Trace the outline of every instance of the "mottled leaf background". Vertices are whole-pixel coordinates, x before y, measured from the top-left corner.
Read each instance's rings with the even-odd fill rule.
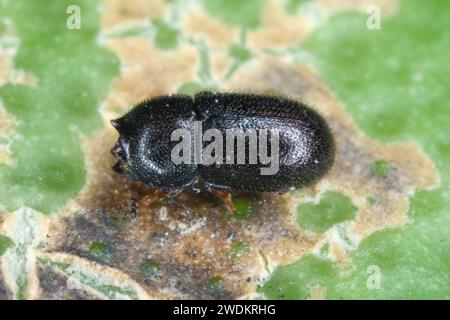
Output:
[[[206,0],[55,1],[0,0],[0,299],[104,299],[197,298],[352,299],[450,299],[450,214],[449,209],[450,135],[450,6],[448,1],[392,0]],[[145,97],[176,92],[191,94],[203,89],[261,92],[286,95],[306,101],[325,116],[336,136],[339,151],[334,169],[314,190],[297,190],[285,195],[237,195],[235,216],[229,218],[223,205],[211,197],[187,192],[177,197],[174,206],[163,201],[150,205],[139,201],[139,221],[130,221],[126,213],[131,189],[135,188],[108,169],[114,163],[108,151],[117,137],[108,122]],[[381,29],[370,30],[366,27],[369,6],[381,9]],[[67,28],[68,7],[73,5],[80,9],[80,30]]]

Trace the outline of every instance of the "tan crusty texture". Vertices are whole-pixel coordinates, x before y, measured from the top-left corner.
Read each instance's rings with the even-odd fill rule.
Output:
[[[236,298],[254,291],[257,284],[264,280],[271,265],[292,260],[311,250],[320,237],[308,234],[297,227],[285,197],[273,195],[256,195],[249,198],[254,214],[248,219],[240,221],[230,216],[221,202],[209,194],[185,192],[176,198],[174,204],[157,202],[150,205],[143,197],[147,191],[142,186],[131,184],[123,178],[111,173],[112,160],[108,150],[117,135],[111,130],[107,130],[87,141],[88,183],[79,196],[52,225],[50,242],[47,251],[89,257],[88,246],[94,242],[109,243],[114,249],[115,253],[110,265],[130,275],[140,283],[150,295],[161,298]],[[161,265],[157,276],[146,281],[138,274],[139,264],[144,259],[149,259]],[[138,218],[134,222],[128,218],[130,199],[133,194],[137,195]],[[231,247],[237,240],[249,245],[248,252],[240,256],[233,256]],[[208,288],[208,280],[218,276],[224,279],[225,290],[213,291]],[[271,263],[266,266],[265,259]]]
[[[112,158],[108,152],[118,135],[111,129],[107,129],[86,140],[85,146],[88,171],[87,184],[80,194],[51,224],[49,244],[45,250],[49,255],[65,253],[63,259],[74,256],[90,260],[88,249],[93,242],[108,243],[113,249],[112,258],[106,263],[110,268],[103,272],[119,271],[135,280],[151,298],[240,298],[253,296],[258,284],[262,283],[276,266],[292,262],[305,254],[314,252],[327,241],[331,246],[330,257],[344,268],[349,268],[347,253],[354,248],[345,247],[336,239],[332,230],[322,234],[314,234],[301,230],[295,221],[296,206],[309,199],[295,191],[284,196],[267,194],[248,196],[254,213],[248,220],[237,221],[228,215],[222,203],[210,195],[185,192],[178,196],[173,204],[158,201],[150,205],[143,198],[147,191],[141,186],[132,184],[111,172]],[[366,137],[355,125],[342,106],[312,71],[307,68],[294,69],[270,58],[237,75],[226,84],[228,89],[252,92],[262,92],[270,89],[310,103],[326,118],[337,140],[337,156],[335,166],[316,188],[316,198],[327,189],[337,190],[349,196],[358,208],[356,219],[345,224],[345,231],[356,247],[360,240],[378,229],[397,226],[405,222],[409,196],[418,188],[430,188],[438,181],[432,162],[412,143],[400,143],[383,145]],[[375,177],[370,174],[369,165],[380,158],[390,161],[392,169],[387,177]],[[138,270],[142,259],[148,259],[160,265],[157,275],[150,279],[143,279]],[[139,218],[133,221],[128,218],[129,199],[137,194]],[[248,251],[240,256],[232,255],[232,246],[237,240],[248,244]],[[208,280],[218,276],[223,279],[224,290],[213,291],[208,287]],[[376,197],[375,203],[368,205],[367,196]]]
[[[438,179],[433,165],[418,147],[411,143],[398,143],[383,145],[366,137],[356,126],[333,95],[309,68],[292,68],[281,61],[268,58],[237,74],[226,84],[224,89],[257,92],[273,90],[313,105],[326,119],[330,125],[337,143],[337,157],[333,169],[315,188],[315,194],[309,196],[297,191],[282,196],[267,194],[249,197],[253,213],[247,220],[237,220],[230,217],[222,203],[211,195],[185,192],[176,197],[173,204],[161,201],[150,204],[143,198],[149,191],[113,173],[110,168],[113,163],[109,150],[117,137],[116,131],[108,128],[86,139],[85,148],[87,171],[86,184],[81,193],[55,217],[50,219],[30,210],[3,216],[2,233],[13,239],[20,239],[14,226],[18,225],[18,217],[36,217],[33,226],[40,234],[47,234],[45,245],[41,246],[34,240],[27,254],[28,260],[24,270],[28,270],[29,283],[38,283],[27,290],[27,297],[41,297],[110,298],[92,285],[92,281],[125,287],[123,294],[136,298],[241,298],[254,296],[257,284],[262,283],[276,266],[292,262],[306,254],[316,252],[325,242],[330,244],[330,257],[345,269],[352,265],[347,256],[348,252],[356,248],[359,241],[376,230],[402,225],[407,219],[408,199],[416,190],[433,187]],[[344,224],[346,236],[354,241],[354,246],[345,246],[336,237],[333,228],[323,234],[313,234],[300,229],[296,222],[296,208],[298,204],[319,196],[328,189],[340,191],[350,197],[358,209],[357,218]],[[11,293],[7,287],[14,287],[15,266],[9,264],[8,251],[2,258],[2,276],[0,280],[0,294],[8,297]],[[369,165],[380,158],[388,160],[393,168],[387,177],[377,177],[370,174]],[[146,280],[139,271],[139,266],[146,258],[160,266],[155,276]],[[94,243],[104,243],[108,246],[107,260],[99,260],[89,250]],[[138,219],[130,220],[128,215],[131,196],[137,197]],[[248,244],[248,251],[239,255],[232,255],[232,246],[238,241]],[[211,290],[208,280],[221,277],[223,284],[222,290]],[[87,283],[79,274],[86,274],[95,279]],[[368,196],[376,198],[375,203],[367,204]]]
[[[210,194],[186,191],[177,196],[172,204],[165,201],[148,202],[145,198],[151,192],[139,184],[132,184],[112,171],[113,159],[109,151],[117,138],[117,133],[109,126],[84,140],[86,184],[75,199],[71,200],[56,216],[49,217],[29,208],[20,208],[14,212],[0,215],[0,234],[8,236],[16,245],[13,250],[7,250],[0,260],[0,299],[20,298],[69,299],[103,299],[244,298],[255,297],[257,289],[277,266],[295,261],[306,254],[317,253],[322,246],[328,245],[328,258],[336,262],[342,270],[351,270],[352,264],[349,253],[357,248],[360,241],[377,230],[400,226],[406,222],[409,200],[416,190],[433,188],[439,181],[434,165],[418,146],[409,142],[382,144],[366,136],[350,118],[344,107],[311,67],[305,65],[292,67],[292,61],[262,52],[265,46],[282,48],[305,38],[317,23],[306,16],[288,17],[276,1],[269,1],[263,12],[261,26],[247,34],[249,48],[259,54],[225,78],[228,68],[233,62],[223,49],[239,40],[239,29],[204,13],[201,7],[188,5],[179,23],[188,37],[202,37],[207,45],[216,48],[210,51],[211,75],[219,80],[220,90],[258,93],[271,91],[307,103],[324,116],[331,128],[337,143],[336,163],[328,175],[310,191],[299,190],[283,195],[266,194],[241,196],[249,201],[252,213],[248,219],[238,220],[228,214],[222,202]],[[197,74],[202,62],[198,49],[182,41],[175,49],[167,51],[156,48],[146,36],[103,37],[102,42],[120,58],[122,68],[101,108],[105,123],[142,99],[173,92],[186,82],[198,81]],[[298,204],[313,200],[317,201],[326,190],[334,190],[347,195],[358,210],[354,219],[331,228],[321,235],[300,229],[296,221]],[[134,24],[143,25],[153,18],[165,17],[170,10],[163,1],[127,1],[105,0],[102,22],[104,33],[115,32]],[[327,1],[316,2],[322,17],[337,11],[350,8],[362,9],[355,1]],[[16,120],[0,106],[0,136],[13,136]],[[391,166],[388,175],[382,177],[371,174],[370,166],[379,159],[387,160]],[[128,218],[131,197],[137,198],[138,217],[135,221]],[[326,298],[326,287],[311,287],[310,299]],[[391,15],[396,7],[383,0],[373,1]],[[155,269],[151,276],[146,276],[141,269],[146,262]],[[9,153],[0,153],[0,162],[14,163]],[[238,254],[233,250],[237,243],[247,248]],[[303,27],[288,28],[285,21]],[[208,27],[202,28],[202,18]]]

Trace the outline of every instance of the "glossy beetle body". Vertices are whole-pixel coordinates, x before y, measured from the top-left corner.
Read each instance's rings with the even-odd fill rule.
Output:
[[[334,160],[334,141],[326,122],[313,110],[298,102],[281,97],[247,94],[202,92],[193,97],[182,95],[162,96],[140,103],[124,116],[111,122],[121,136],[112,151],[118,161],[113,169],[135,181],[140,181],[151,187],[164,189],[170,192],[200,183],[209,190],[218,190],[244,192],[284,192],[292,188],[297,188],[311,185],[324,175],[332,165]],[[186,131],[192,140],[200,141],[203,149],[214,139],[205,139],[208,130],[212,129],[225,135],[231,130],[239,130],[243,132],[258,131],[276,132],[278,136],[268,134],[267,148],[274,147],[276,137],[278,166],[275,174],[261,174],[262,163],[248,163],[253,151],[260,150],[261,145],[257,144],[257,149],[251,149],[251,139],[245,140],[245,162],[238,164],[237,158],[229,163],[231,157],[213,152],[221,161],[210,164],[192,162],[177,164],[173,162],[172,151],[180,141],[173,141],[172,132],[180,128]],[[196,129],[200,123],[203,140],[196,140]],[[261,159],[258,152],[257,160]]]

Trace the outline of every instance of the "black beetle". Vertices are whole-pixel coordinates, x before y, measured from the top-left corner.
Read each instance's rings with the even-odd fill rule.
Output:
[[[121,135],[111,151],[118,160],[113,169],[134,181],[142,182],[151,187],[161,189],[171,194],[190,186],[199,185],[210,191],[241,192],[285,192],[289,189],[310,186],[326,173],[333,164],[335,149],[333,137],[327,124],[318,113],[301,103],[281,97],[267,95],[201,92],[192,97],[185,95],[159,96],[138,104],[122,117],[111,121]],[[261,151],[263,145],[252,146],[250,136],[244,136],[245,156],[243,162],[238,163],[238,138],[223,139],[221,143],[234,142],[230,148],[231,156],[215,148],[210,154],[218,161],[211,163],[192,161],[177,162],[173,160],[174,152],[191,160],[197,155],[195,141],[205,149],[218,138],[206,137],[208,129],[215,129],[214,134],[222,133],[224,137],[233,130],[240,132],[248,132],[254,130],[260,133],[265,129],[268,134],[257,136],[260,142],[263,136],[267,138],[266,148],[267,156],[274,156],[272,146],[277,145],[278,165],[273,174],[262,174],[261,168],[269,167],[266,156],[266,165],[262,165],[262,156],[258,153],[251,164],[252,153]],[[194,142],[193,146],[178,153],[180,143],[185,137]],[[174,138],[173,133],[182,128],[187,135]],[[222,151],[228,147],[223,145]]]

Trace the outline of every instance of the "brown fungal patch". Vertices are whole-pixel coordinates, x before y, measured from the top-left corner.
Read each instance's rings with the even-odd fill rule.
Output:
[[[351,269],[352,263],[351,265],[351,260],[347,252],[346,248],[339,243],[333,242],[330,241],[329,253],[328,256],[334,261],[335,261],[337,266],[342,270],[348,271]]]
[[[198,9],[189,9],[183,16],[183,25],[182,29],[185,34],[189,36],[204,38],[209,45],[214,46],[227,47],[238,40],[239,36],[239,29],[228,24],[216,18],[210,16],[205,12]]]
[[[0,146],[0,163],[10,164],[12,161],[10,152],[8,147],[6,145],[6,148],[3,144],[1,145]]]
[[[326,288],[323,287],[319,285],[314,285],[310,290],[308,300],[325,300],[326,294]]]
[[[279,1],[271,1],[266,5],[262,14],[260,27],[248,35],[248,40],[250,48],[258,51],[265,48],[276,48],[293,46],[302,40],[305,39],[312,29],[312,26],[305,15],[288,15],[283,8],[283,3]]]
[[[341,192],[350,197],[358,209],[357,217],[344,225],[345,236],[350,238],[352,243],[344,245],[342,240],[333,229],[326,233],[327,241],[343,247],[347,251],[355,248],[361,239],[378,230],[401,225],[406,222],[409,199],[417,189],[431,189],[438,184],[439,178],[434,165],[424,152],[413,142],[399,142],[384,144],[369,138],[357,127],[342,105],[311,68],[304,66],[293,68],[286,65],[282,59],[266,58],[251,67],[236,73],[224,87],[229,90],[242,90],[260,92],[275,91],[295,99],[299,99],[312,106],[325,117],[335,137],[337,154],[333,168],[317,187],[319,193],[329,189]],[[348,264],[343,251],[335,248],[333,256],[344,265]],[[293,193],[293,202],[295,206],[307,200],[304,196],[298,197]]]
[[[274,58],[265,58],[238,72],[225,85],[223,90],[260,92],[275,91],[310,104],[326,118],[336,139],[337,153],[335,165],[310,195],[296,191],[282,196],[269,194],[249,195],[237,195],[250,203],[251,213],[246,219],[238,219],[227,214],[224,204],[210,194],[185,191],[176,197],[172,204],[166,200],[150,202],[144,198],[152,192],[139,184],[132,183],[114,173],[110,168],[114,161],[108,151],[118,137],[111,127],[86,140],[85,152],[88,171],[86,185],[77,198],[70,203],[52,223],[48,247],[43,255],[50,259],[69,261],[81,268],[94,270],[99,267],[101,274],[144,291],[139,297],[202,299],[251,297],[257,287],[277,265],[293,262],[303,255],[316,252],[327,242],[329,246],[328,255],[344,270],[352,270],[348,253],[356,248],[360,240],[377,230],[401,225],[405,222],[409,197],[418,189],[432,188],[439,181],[433,164],[414,143],[395,143],[384,145],[367,137],[357,127],[336,98],[311,69],[304,67],[293,68]],[[295,214],[298,204],[318,196],[330,189],[341,192],[350,197],[358,209],[357,218],[334,227],[322,234],[315,234],[301,230],[296,223]],[[130,198],[137,199],[138,217],[135,221],[129,218]],[[323,289],[312,289],[310,297],[317,300],[324,296]],[[233,253],[237,245],[246,249],[238,254]],[[380,159],[384,161],[380,168],[373,165]]]
[[[20,38],[19,38],[12,22],[10,19],[7,18],[2,21],[5,26],[5,29],[3,33],[0,37],[0,86],[1,86],[7,83],[20,84],[34,86],[37,80],[33,75],[26,72],[24,70],[15,68],[14,63],[14,58],[17,52],[17,50],[20,44]]]
[[[7,112],[1,103],[0,104],[0,137],[6,137],[12,135],[17,122],[17,120],[11,113]]]
[[[36,84],[36,78],[30,74],[20,69],[16,69],[14,66],[13,59],[15,54],[15,50],[9,49],[0,52],[0,86],[1,86],[7,83],[20,84],[28,85],[32,86]]]
[[[223,203],[210,194],[185,191],[176,197],[173,204],[161,200],[150,204],[144,198],[150,191],[113,173],[110,167],[114,162],[108,151],[117,137],[113,129],[108,129],[86,141],[86,158],[88,169],[87,184],[78,197],[64,209],[61,215],[53,221],[50,233],[49,246],[45,249],[49,254],[62,253],[107,266],[128,275],[150,295],[159,298],[238,298],[253,293],[257,284],[264,280],[268,272],[279,264],[291,261],[311,251],[321,236],[309,235],[298,228],[289,207],[289,201],[286,197],[267,194],[259,195],[242,195],[251,205],[251,215],[243,220],[229,215]],[[138,217],[135,221],[129,218],[130,199],[133,195],[137,199]],[[233,248],[237,242],[247,244],[245,251],[235,254]],[[92,253],[92,246],[100,244],[105,251],[101,253]]]
[[[161,95],[173,92],[184,83],[193,79],[197,69],[197,64],[198,56],[197,52],[192,46],[186,45],[181,45],[177,50],[165,51],[154,47],[149,39],[134,37],[117,39],[110,39],[105,44],[118,55],[122,64],[122,70],[120,78],[114,84],[103,106],[103,111],[106,119],[110,119],[110,116],[122,112],[139,101],[155,95]]]
[[[216,78],[222,79],[226,77],[232,67],[233,62],[228,53],[223,51],[216,50],[211,52],[211,69]]]
[[[154,0],[150,1],[146,0],[130,0],[126,1],[116,0],[105,0],[103,3],[103,12],[101,24],[103,29],[111,29],[134,23],[140,23],[145,22],[153,18],[159,17],[163,15],[165,10],[164,0]]]
[[[13,135],[15,127],[17,123],[17,119],[10,113],[6,111],[0,101],[0,140],[1,138],[0,145],[0,163],[11,164],[12,161],[10,149],[10,142]]]

